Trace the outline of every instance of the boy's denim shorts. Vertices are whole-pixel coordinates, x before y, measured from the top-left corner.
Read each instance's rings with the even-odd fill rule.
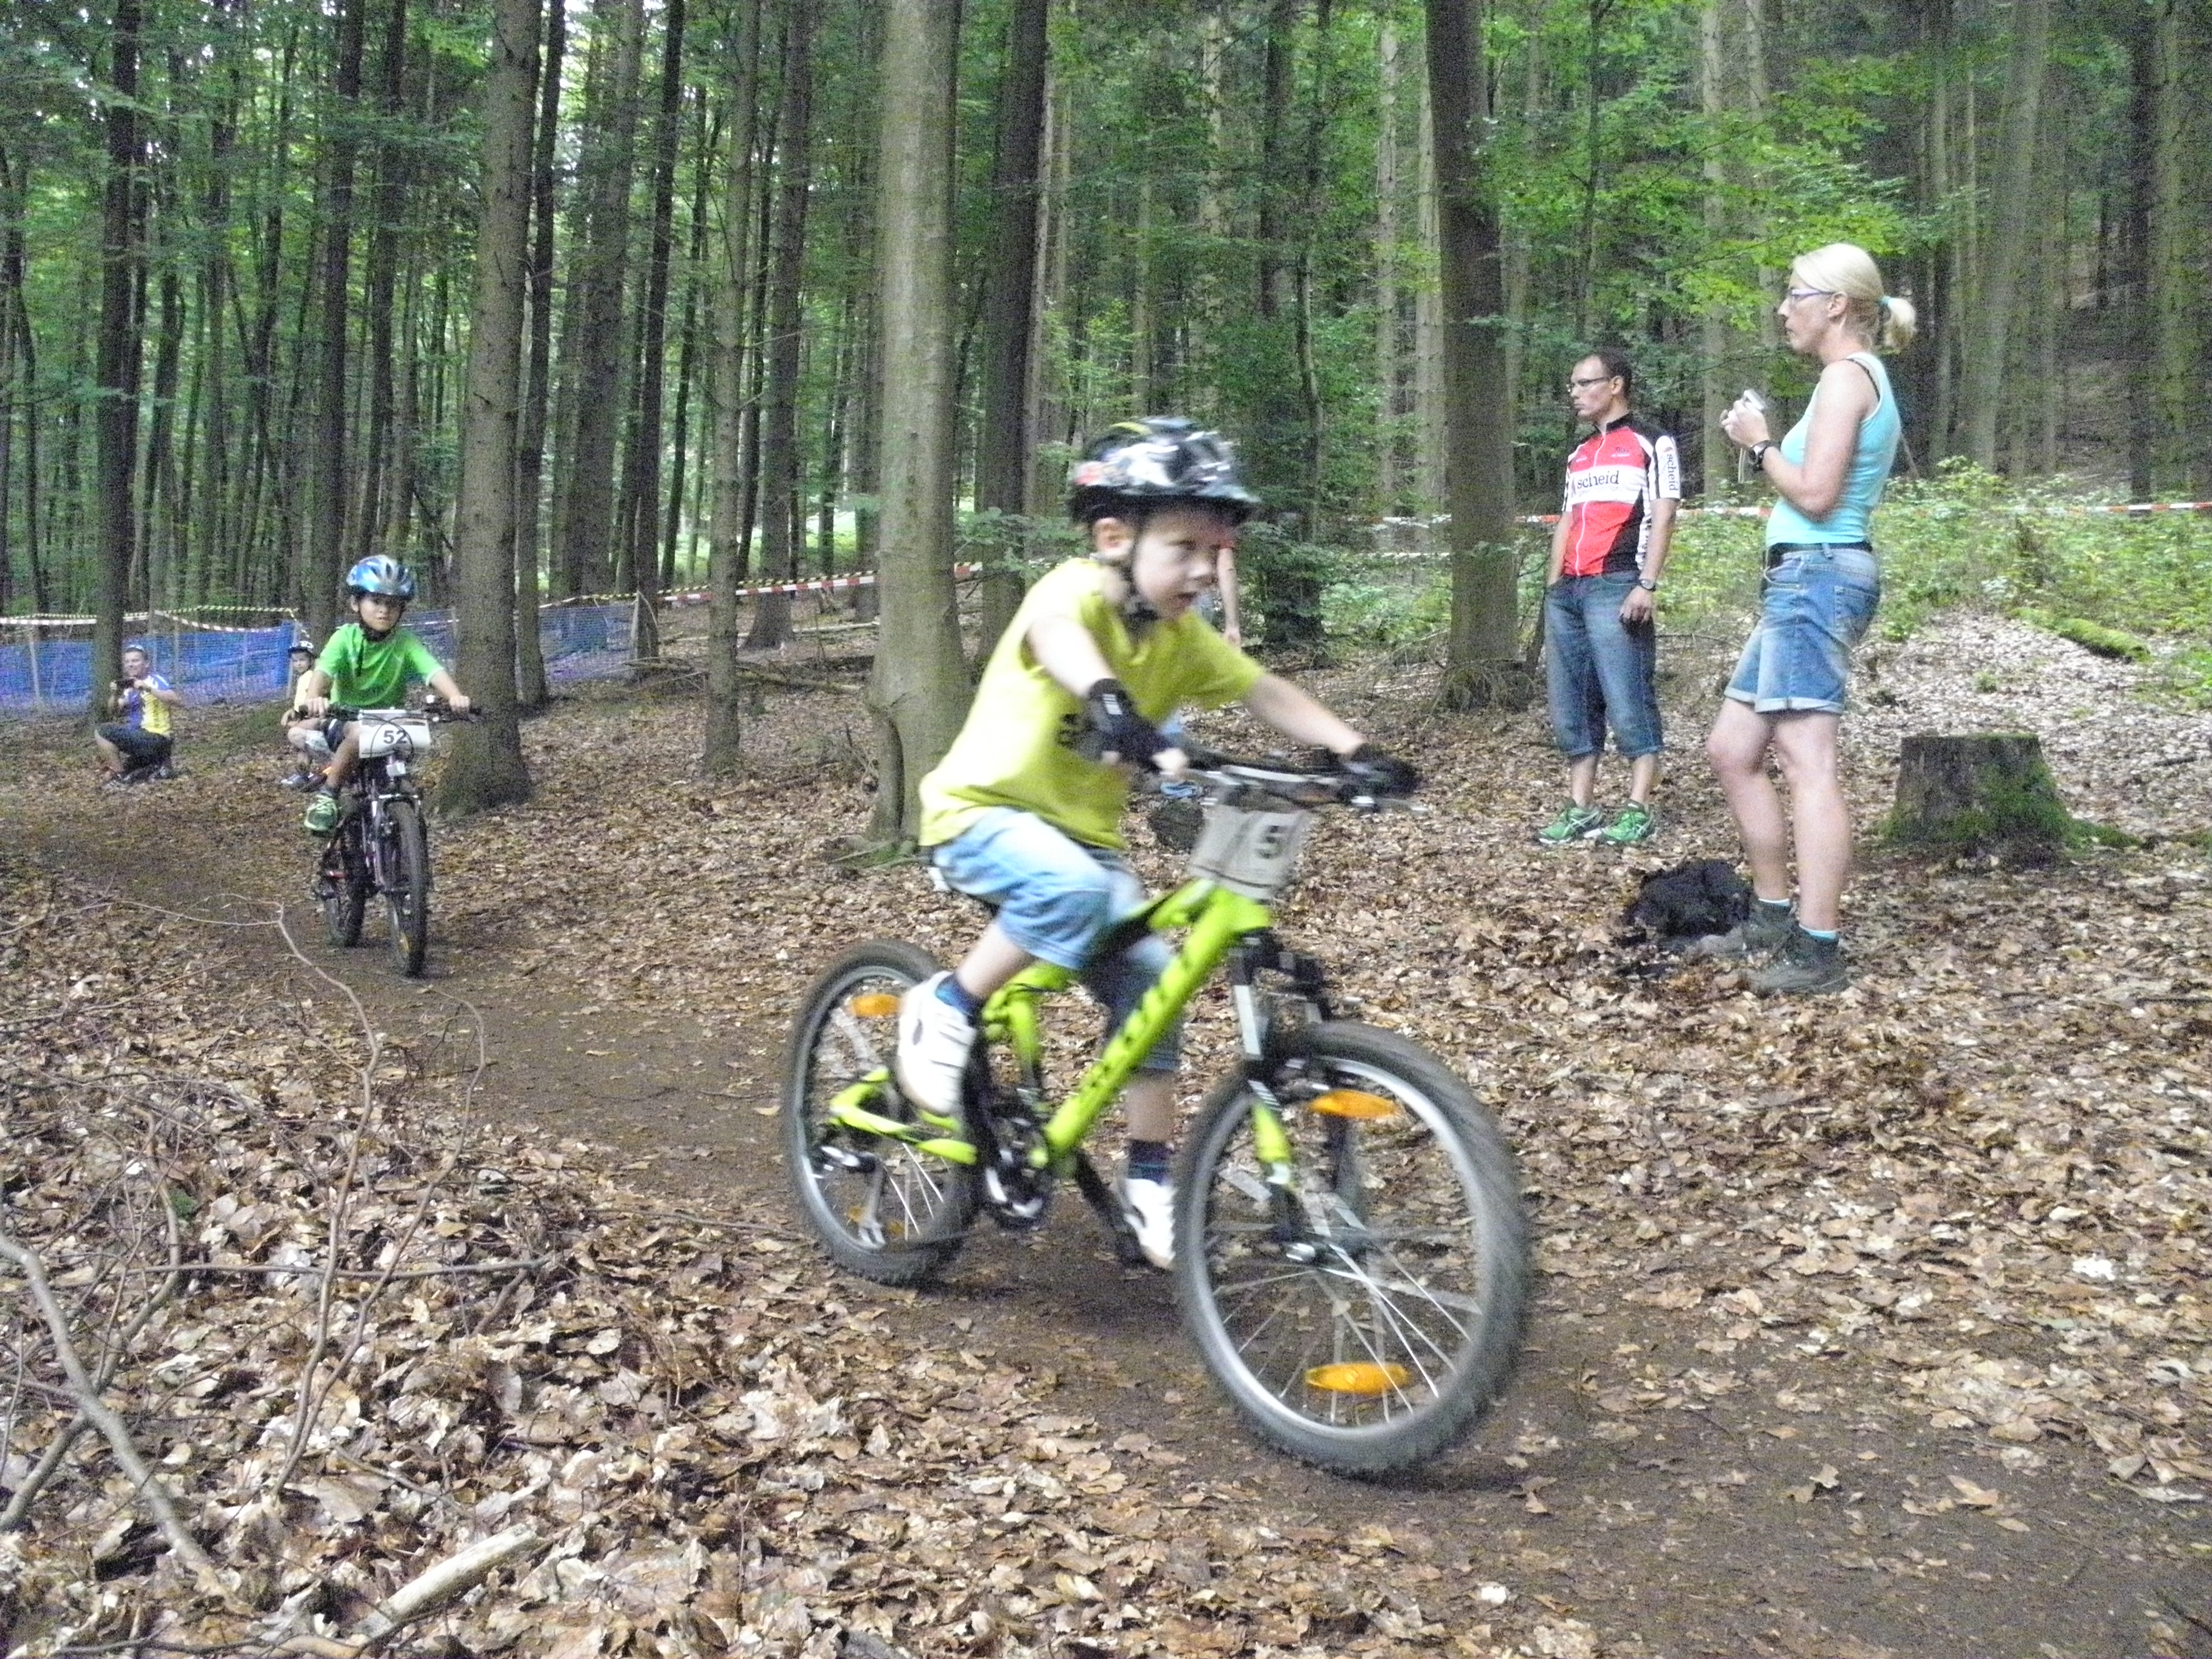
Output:
[[[1620,621],[1620,606],[1637,586],[1634,571],[1561,579],[1547,592],[1544,611],[1548,702],[1556,742],[1565,757],[1576,761],[1601,752],[1609,724],[1620,755],[1631,760],[1663,749],[1662,728],[1655,687],[1656,630],[1650,621],[1634,627]]]
[[[933,860],[952,888],[999,906],[997,921],[1012,942],[1027,953],[1079,974],[1086,988],[1112,1012],[1111,1029],[1117,1030],[1161,975],[1173,952],[1158,935],[1151,933],[1110,957],[1094,963],[1090,959],[1098,939],[1115,924],[1148,902],[1142,884],[1118,854],[1079,843],[1033,813],[1004,806],[989,810],[954,839],[932,849]],[[1173,1071],[1180,1060],[1180,1020],[1143,1060],[1140,1070]]]
[[[1868,631],[1881,596],[1879,565],[1874,555],[1863,548],[1804,548],[1787,553],[1765,574],[1760,620],[1747,643],[1725,690],[1727,698],[1751,705],[1755,713],[1844,712],[1852,650]]]

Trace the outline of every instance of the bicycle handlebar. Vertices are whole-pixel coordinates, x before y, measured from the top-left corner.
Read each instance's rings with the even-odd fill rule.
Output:
[[[1207,750],[1186,750],[1191,759],[1184,776],[1205,786],[1217,799],[1231,799],[1246,793],[1265,795],[1293,805],[1315,806],[1334,804],[1369,811],[1412,805],[1406,797],[1377,795],[1370,784],[1339,767],[1299,768],[1283,763],[1242,759]]]
[[[326,704],[320,718],[349,721],[357,720],[368,713],[388,714],[405,714],[431,724],[479,721],[482,716],[475,708],[458,713],[440,702],[431,700],[420,710],[365,710],[356,707],[331,703]],[[296,707],[288,711],[287,719],[307,718],[305,711]]]

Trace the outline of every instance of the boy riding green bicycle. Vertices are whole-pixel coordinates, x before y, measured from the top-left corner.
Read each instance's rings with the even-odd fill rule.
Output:
[[[1123,422],[1095,443],[1071,472],[1070,514],[1090,532],[1091,557],[1065,563],[1035,585],[992,654],[960,737],[921,786],[923,846],[950,885],[998,908],[994,919],[957,967],[918,983],[900,1001],[896,1073],[902,1092],[919,1109],[957,1121],[979,1014],[990,998],[1036,960],[1079,974],[1121,1027],[1160,976],[1171,952],[1153,932],[1094,961],[1100,941],[1146,899],[1121,854],[1121,817],[1136,769],[1179,776],[1188,758],[1161,729],[1187,704],[1212,708],[1237,701],[1286,738],[1329,750],[1347,773],[1389,795],[1409,793],[1419,780],[1413,768],[1380,750],[1316,700],[1224,641],[1194,610],[1258,498],[1241,482],[1230,444],[1178,417]],[[1140,1062],[1123,1094],[1130,1134],[1121,1198],[1143,1255],[1159,1268],[1171,1266],[1175,1245],[1171,1164],[1178,1029],[1172,1029]]]

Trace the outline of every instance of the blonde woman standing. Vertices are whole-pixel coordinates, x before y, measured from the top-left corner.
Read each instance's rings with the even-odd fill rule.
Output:
[[[1900,418],[1880,351],[1903,348],[1915,330],[1910,302],[1885,295],[1876,263],[1861,246],[1837,242],[1795,261],[1777,312],[1790,349],[1821,363],[1818,383],[1800,421],[1778,441],[1771,435],[1763,404],[1747,392],[1723,416],[1723,429],[1779,494],[1768,525],[1761,617],[1739,660],[1706,748],[1740,831],[1755,890],[1750,919],[1729,933],[1702,942],[1702,955],[1769,957],[1750,982],[1759,994],[1809,994],[1838,990],[1849,982],[1839,946],[1839,906],[1851,858],[1850,825],[1840,776],[1838,738],[1852,650],[1869,628],[1881,596],[1880,572],[1869,528],[1900,441]],[[1766,769],[1770,753],[1790,787],[1787,815]],[[1793,908],[1790,867],[1794,849],[1797,887]]]

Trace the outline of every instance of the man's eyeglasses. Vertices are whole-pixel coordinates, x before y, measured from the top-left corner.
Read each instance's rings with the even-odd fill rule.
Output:
[[[1569,390],[1578,390],[1605,384],[1620,377],[1607,374],[1590,377],[1571,377],[1568,382]]]
[[[1789,288],[1785,289],[1783,299],[1784,304],[1796,303],[1808,298],[1829,296],[1837,291],[1812,289]]]

